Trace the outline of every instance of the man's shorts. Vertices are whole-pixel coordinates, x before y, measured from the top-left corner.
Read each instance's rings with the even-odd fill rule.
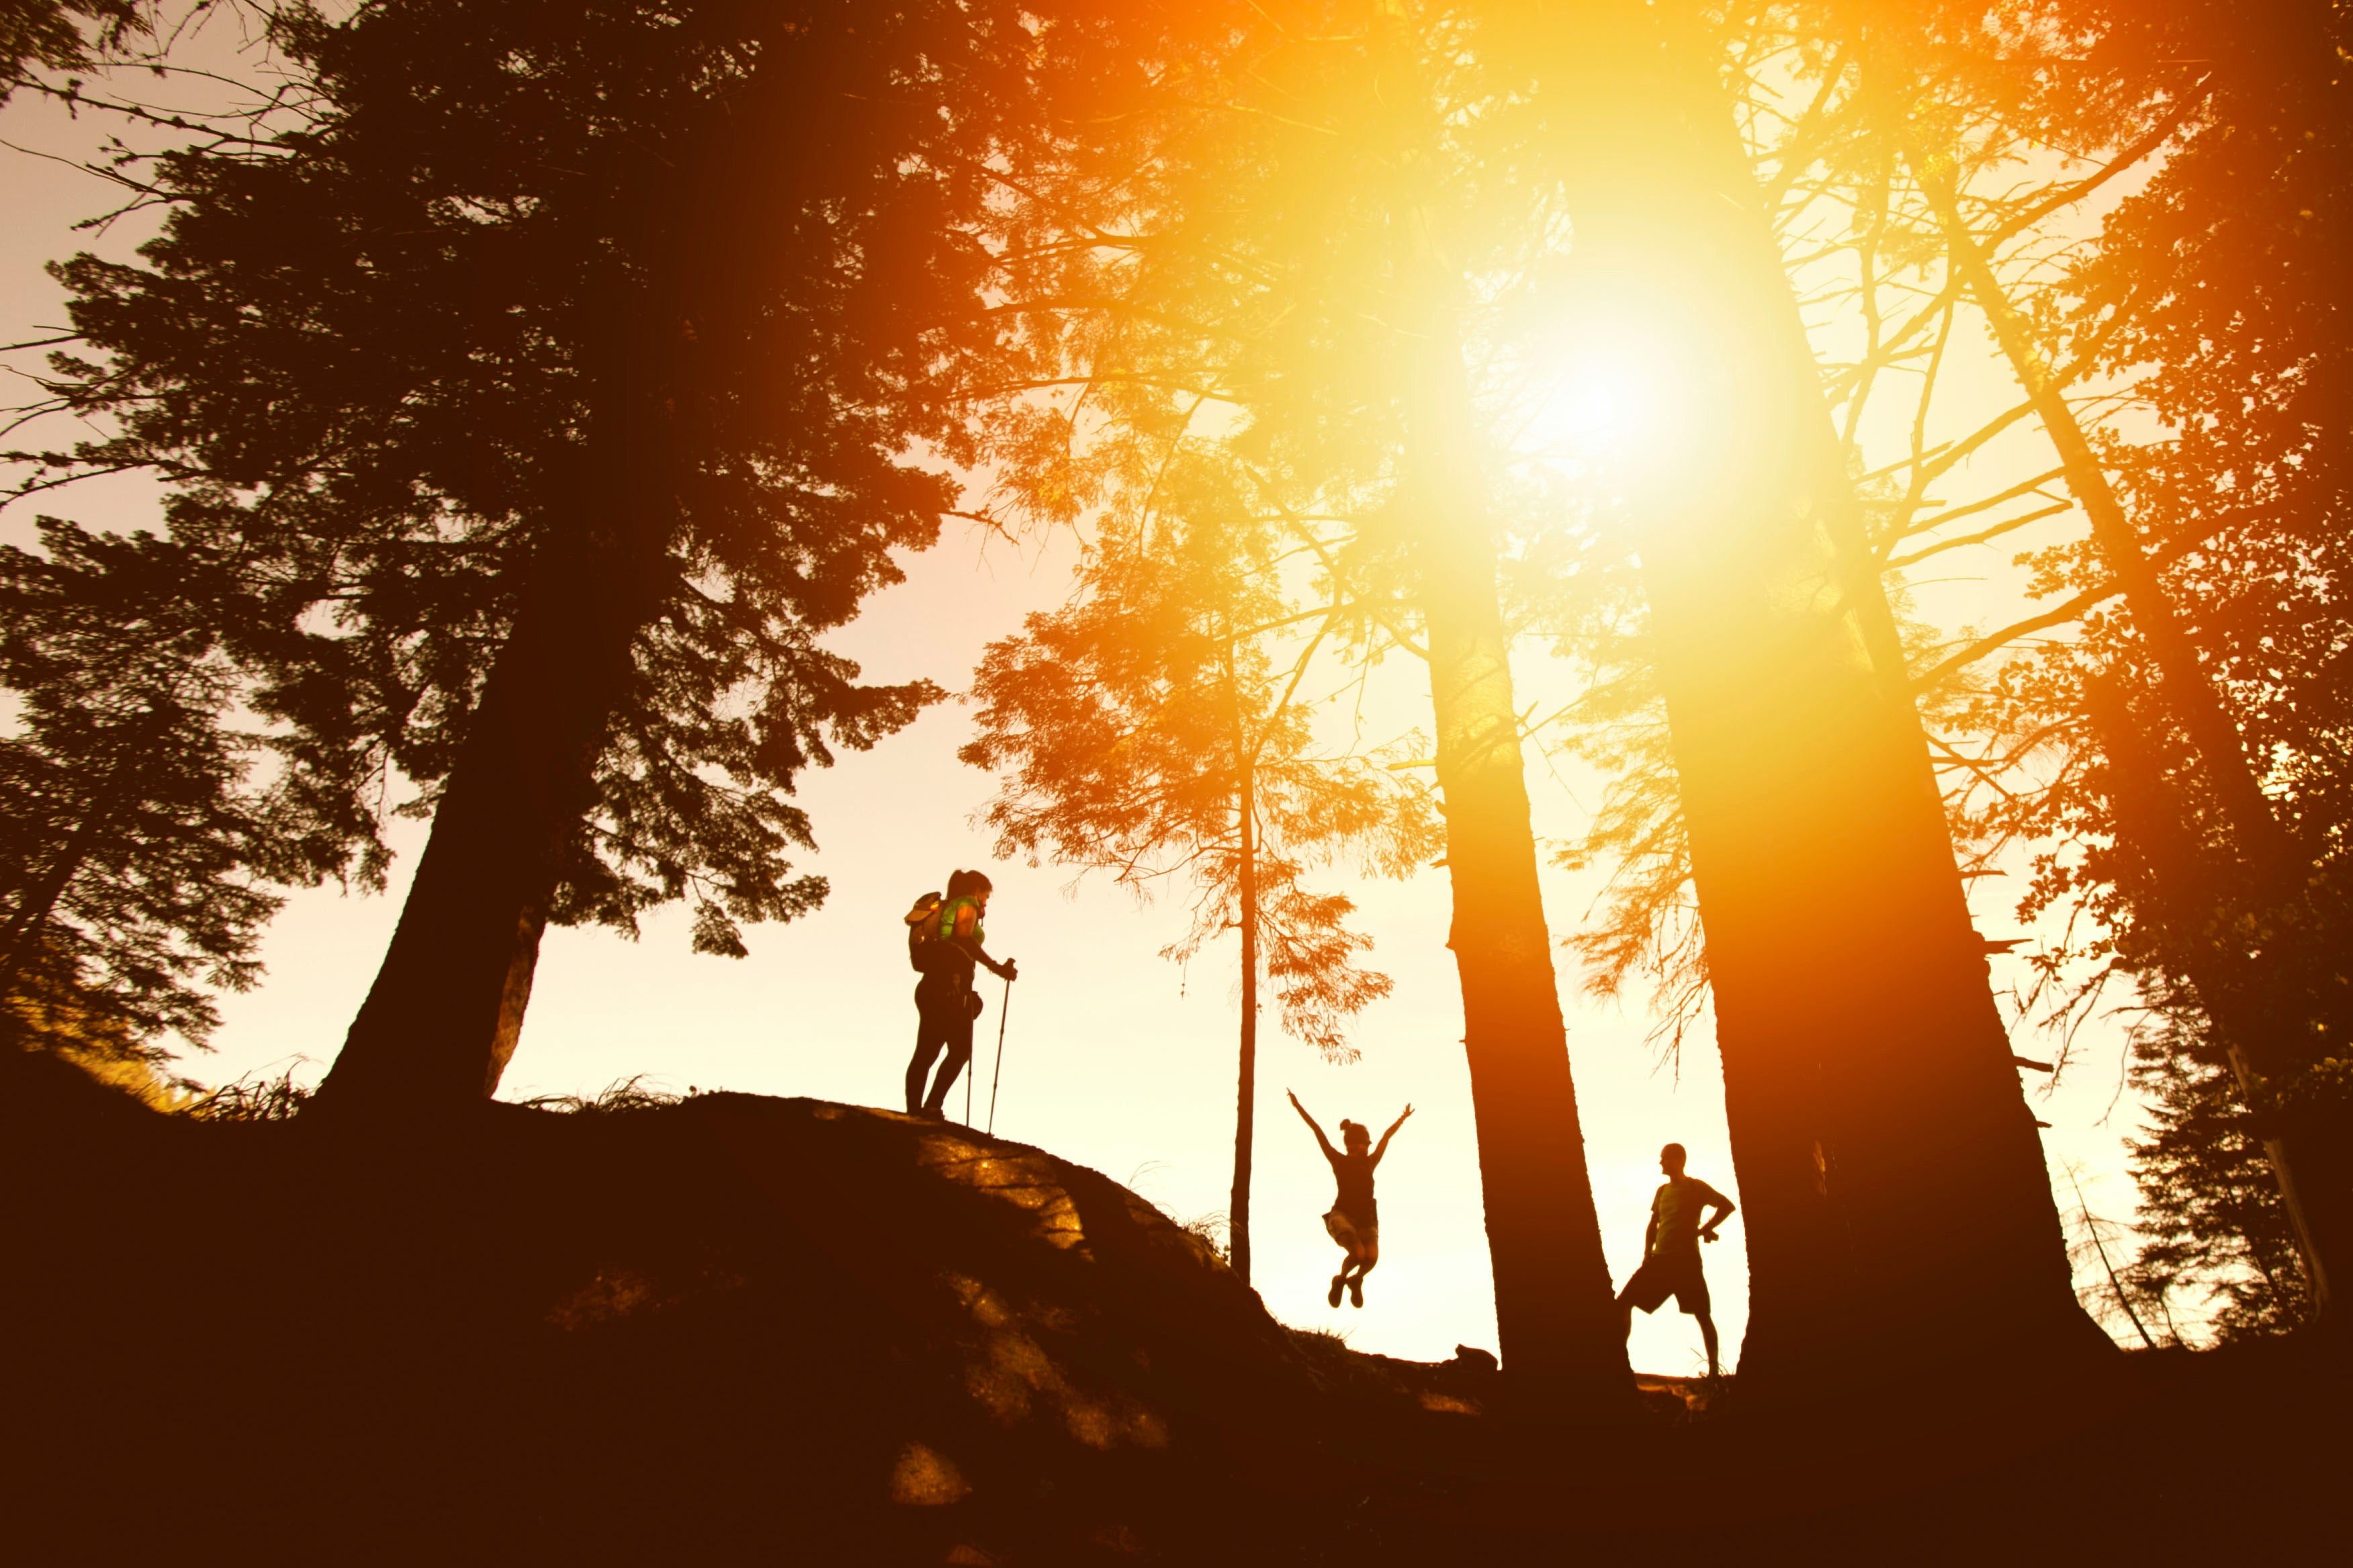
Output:
[[[1378,1255],[1377,1225],[1359,1225],[1344,1212],[1335,1208],[1323,1216],[1327,1232],[1335,1242],[1368,1265],[1377,1260]]]
[[[1709,1312],[1711,1302],[1699,1256],[1694,1251],[1649,1255],[1618,1297],[1621,1303],[1637,1307],[1646,1313],[1654,1312],[1672,1294],[1683,1314],[1696,1315]]]

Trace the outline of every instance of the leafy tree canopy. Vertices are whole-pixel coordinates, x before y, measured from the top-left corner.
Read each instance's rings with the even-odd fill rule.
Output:
[[[994,265],[976,222],[994,187],[985,159],[1028,81],[1034,16],[1009,6],[638,4],[624,0],[388,0],[337,25],[306,5],[278,14],[272,37],[317,92],[260,141],[195,148],[160,160],[152,184],[172,214],[136,265],[82,256],[58,268],[86,346],[58,358],[53,389],[64,407],[113,422],[116,435],[40,458],[59,473],[142,468],[168,477],[172,539],[220,563],[210,615],[301,783],[352,836],[364,876],[382,876],[375,804],[394,774],[423,787],[398,809],[429,813],[457,759],[487,672],[546,566],[596,545],[599,490],[645,479],[651,544],[616,569],[642,579],[625,683],[596,760],[594,800],[565,849],[552,917],[630,927],[643,909],[691,893],[700,948],[739,953],[738,921],[790,918],[823,896],[822,879],[788,874],[810,826],[786,796],[800,769],[892,731],[939,694],[927,681],[870,687],[819,639],[899,574],[891,552],[931,543],[957,489],[936,462],[973,457],[953,411],[997,348],[997,329],[976,304]],[[791,108],[755,147],[728,138],[761,71]]]

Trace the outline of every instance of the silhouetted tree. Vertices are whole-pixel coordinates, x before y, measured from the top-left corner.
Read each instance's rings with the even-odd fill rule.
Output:
[[[2139,1247],[2132,1270],[2148,1292],[2180,1290],[2201,1293],[2212,1305],[2211,1328],[2225,1339],[2283,1331],[2306,1321],[2311,1307],[2295,1233],[2260,1137],[2222,1047],[2200,1033],[2205,1020],[2194,1003],[2168,1006],[2160,990],[2156,1026],[2135,1039],[2133,1078],[2147,1101],[2145,1130],[2128,1142],[2139,1198]]]
[[[2353,931],[2353,880],[2343,854],[2353,795],[2343,737],[2353,714],[2344,672],[2346,543],[2353,479],[2340,436],[2353,395],[2353,302],[2342,262],[2346,205],[2353,195],[2353,129],[2344,63],[2353,29],[2341,7],[2307,4],[2246,9],[2189,0],[2155,9],[2069,4],[2063,11],[2099,37],[2086,75],[2111,91],[2128,92],[2162,70],[2193,111],[2161,169],[2107,218],[2097,252],[2072,277],[2065,342],[2131,381],[2168,429],[2168,438],[2121,447],[2114,455],[2148,548],[2162,562],[2190,639],[2253,766],[2222,767],[2197,733],[2191,689],[2137,624],[2086,652],[2109,668],[2153,757],[2164,757],[2165,808],[2201,850],[2168,889],[2134,889],[2130,905],[2147,964],[2173,977],[2158,994],[2201,1009],[2211,1026],[2200,1037],[2222,1046],[2290,1199],[2316,1314],[2353,1268],[2353,1072],[2344,1041],[2353,1027],[2353,984],[2341,958]],[[2266,816],[2236,807],[2242,773],[2262,787]],[[2170,766],[2183,735],[2200,746],[2205,768]],[[2073,584],[2089,574],[2081,560],[2051,564]]]
[[[2340,106],[2342,21],[2327,6],[2116,5],[2053,0],[2012,7],[1829,5],[1841,68],[1859,62],[1864,82],[1834,133],[1855,184],[1873,164],[1914,176],[1880,215],[1934,237],[1947,298],[1976,305],[2029,399],[2004,419],[2031,416],[2052,439],[2058,479],[2086,510],[2090,530],[2032,555],[2042,611],[1954,652],[1925,675],[1932,683],[2030,635],[2073,624],[2076,635],[2014,653],[1957,720],[1985,738],[1954,759],[1983,779],[1963,825],[1981,848],[2033,841],[2041,849],[2024,914],[2065,905],[2098,917],[2040,960],[2039,991],[2078,1017],[2111,976],[2129,976],[2232,1066],[2326,1305],[2327,1235],[2346,1228],[2353,1173],[2342,1160],[2348,984],[2339,962],[2347,911],[2337,847],[2344,821],[2339,659],[2343,463],[2324,433],[2344,405],[2343,280],[2328,224],[2353,166]],[[2162,154],[2147,179],[2059,268],[2050,224]],[[2119,406],[2156,413],[2165,433],[2108,416]],[[2060,178],[2019,178],[2055,153],[2068,161]],[[2088,961],[2089,981],[2062,979]]]
[[[217,1019],[206,988],[245,989],[259,973],[251,951],[278,901],[266,881],[313,881],[341,862],[341,836],[310,819],[301,797],[250,774],[267,745],[227,723],[237,684],[208,616],[218,564],[153,536],[94,536],[49,520],[41,555],[0,546],[0,684],[16,700],[16,731],[0,740],[0,1016],[9,1035],[95,1057],[154,1058],[166,1034],[200,1044]]]
[[[1723,40],[1695,6],[1612,4],[1495,6],[1479,54],[1555,147],[1578,286],[1636,323],[1678,391],[1670,453],[1637,496],[1649,659],[1666,709],[1751,1254],[1752,1314],[1743,1374],[1835,1376],[1872,1340],[1983,1348],[2000,1339],[2096,1346],[2073,1296],[2051,1187],[1969,914],[1909,676],[1902,631],[1882,586],[1862,504],[1725,80]]]
[[[1244,475],[1249,512],[1277,525],[1350,639],[1428,662],[1465,1030],[1504,1363],[1517,1373],[1614,1378],[1625,1370],[1623,1338],[1599,1245],[1538,881],[1500,582],[1507,514],[1495,481],[1496,456],[1472,406],[1501,321],[1490,290],[1551,243],[1541,206],[1494,157],[1459,68],[1468,8],[1334,3],[1202,8],[1202,47],[1155,74],[1154,90],[1093,129],[1084,153],[1024,179],[1010,304],[1065,391],[1031,391],[999,419],[988,450],[1008,475],[1006,514],[1060,522],[1117,493],[1128,445],[1164,451],[1213,435]]]
[[[121,44],[131,35],[145,31],[151,7],[138,0],[0,0],[0,103],[6,102],[28,67],[64,70],[88,67],[96,55]]]
[[[1271,981],[1285,1029],[1335,1060],[1353,1059],[1345,1021],[1390,990],[1388,978],[1356,963],[1372,941],[1346,925],[1354,903],[1343,894],[1313,892],[1302,880],[1313,865],[1344,858],[1369,873],[1405,877],[1435,850],[1438,830],[1422,793],[1362,757],[1327,755],[1317,748],[1302,685],[1326,631],[1284,642],[1279,632],[1299,623],[1277,586],[1276,529],[1250,511],[1211,458],[1194,452],[1159,465],[1151,514],[1109,531],[1090,548],[1069,606],[1029,617],[1021,636],[992,644],[974,682],[979,732],[959,755],[1006,778],[987,816],[1004,854],[1050,855],[1059,863],[1107,871],[1143,895],[1163,879],[1179,879],[1194,890],[1192,926],[1164,955],[1187,962],[1228,930],[1239,933],[1240,1021],[1234,1166],[1228,1217],[1231,1265],[1246,1282],[1251,1267],[1250,1201],[1260,974]]]
[[[59,360],[56,389],[71,408],[116,420],[120,433],[53,459],[75,471],[155,468],[171,479],[173,537],[234,564],[221,626],[306,788],[348,802],[404,774],[435,824],[389,952],[322,1092],[322,1104],[461,1103],[492,1090],[515,1045],[544,924],[597,921],[628,931],[651,905],[691,898],[698,951],[741,954],[740,921],[795,918],[826,892],[786,861],[812,840],[788,794],[799,770],[892,731],[938,694],[927,682],[871,688],[818,640],[898,574],[890,552],[930,543],[957,487],[934,461],[970,458],[953,412],[979,372],[1001,372],[982,220],[1004,140],[1060,123],[1033,99],[1033,64],[1068,34],[1054,5],[385,0],[335,24],[305,6],[278,16],[274,39],[316,93],[259,143],[202,146],[161,160],[153,184],[173,213],[137,266],[82,257],[59,268],[86,349]]]

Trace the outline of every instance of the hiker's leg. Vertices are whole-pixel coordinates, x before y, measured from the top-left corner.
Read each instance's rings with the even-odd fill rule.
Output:
[[[1711,1377],[1719,1376],[1719,1344],[1717,1330],[1709,1312],[1703,1310],[1695,1314],[1702,1334]]]
[[[937,1028],[932,1017],[927,1014],[921,1018],[917,1044],[904,1076],[905,1104],[909,1114],[920,1114],[925,1103],[925,1088],[933,1064],[946,1043],[944,1031]]]
[[[970,1056],[970,1046],[951,1042],[923,1105],[924,1113],[936,1116],[944,1113],[944,1108],[951,1089],[967,1066]]]
[[[924,1103],[925,1114],[941,1116],[950,1089],[969,1063],[973,1048],[972,1021],[968,1015],[948,1021],[946,1027],[947,1054]]]

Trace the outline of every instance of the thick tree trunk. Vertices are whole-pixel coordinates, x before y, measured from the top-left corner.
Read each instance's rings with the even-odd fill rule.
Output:
[[[322,1090],[322,1108],[445,1106],[479,1100],[493,1092],[515,1047],[554,889],[594,795],[594,768],[627,675],[629,646],[654,602],[646,586],[655,565],[615,539],[637,520],[621,518],[597,540],[551,538],[533,564],[531,590],[487,684],[434,817],[433,826],[386,956]]]
[[[1442,799],[1453,912],[1447,942],[1458,963],[1503,1363],[1513,1373],[1608,1379],[1627,1373],[1624,1333],[1600,1241],[1540,886],[1507,650],[1494,585],[1493,547],[1474,490],[1443,509],[1425,491],[1418,541],[1436,733],[1436,771]]]
[[[662,198],[613,213],[615,256],[600,286],[607,298],[590,317],[607,331],[583,371],[593,411],[565,494],[542,498],[550,517],[516,620],[472,717],[385,960],[321,1093],[323,1110],[465,1104],[493,1092],[516,1046],[553,899],[595,798],[595,766],[631,677],[630,648],[668,593],[681,460],[670,388],[691,383],[696,319],[753,309],[771,282],[764,267],[772,226],[795,221],[801,206],[786,120],[823,72],[826,44],[781,11],[754,20],[764,64],[749,86],[718,101],[696,137],[663,153]],[[607,156],[653,158],[652,149],[624,148]],[[825,32],[855,26],[846,11]],[[644,189],[637,176],[615,188]]]
[[[1713,61],[1638,0],[1608,0],[1574,8],[1522,7],[1517,20],[1564,155],[1582,286],[1639,324],[1681,378],[1641,552],[1707,948],[1752,1279],[1744,1377],[1808,1382],[2012,1342],[2073,1350],[2105,1342],[2076,1303],[2047,1173],[1965,900],[1926,744],[1806,334]]]
[[[1417,123],[1425,95],[1404,40],[1398,0],[1377,0],[1374,9],[1375,89],[1398,117],[1398,196],[1392,216],[1403,343],[1404,510],[1428,638],[1436,750],[1453,909],[1448,944],[1458,963],[1503,1367],[1518,1378],[1612,1386],[1628,1376],[1625,1337],[1599,1237],[1544,909],[1496,574],[1497,560],[1457,321],[1462,283],[1433,242]]]

